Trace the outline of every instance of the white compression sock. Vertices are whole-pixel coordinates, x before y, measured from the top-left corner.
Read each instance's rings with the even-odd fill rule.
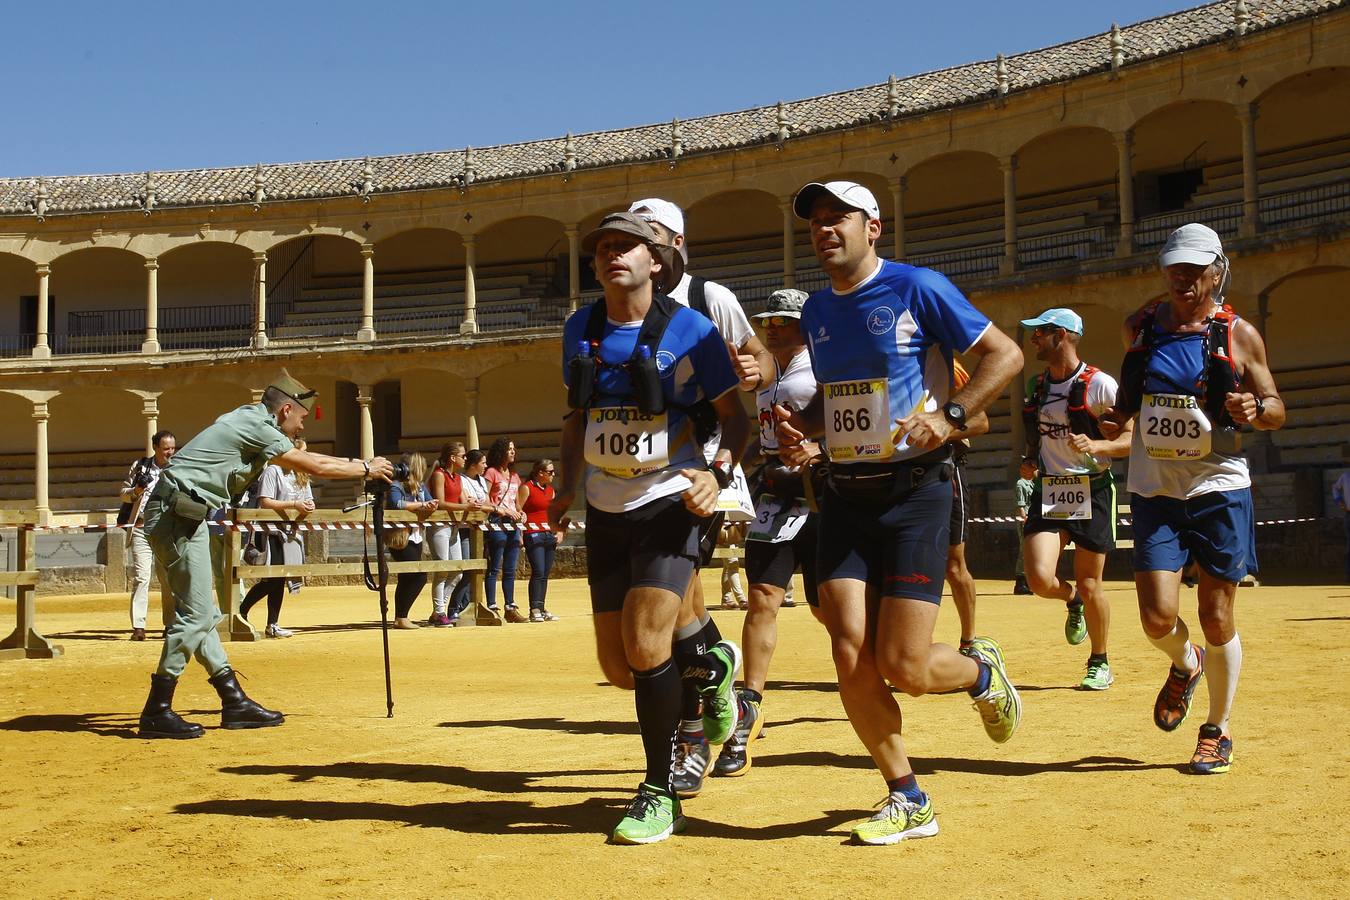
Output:
[[[1210,704],[1207,722],[1218,725],[1225,735],[1229,734],[1228,722],[1238,682],[1242,659],[1242,649],[1239,637],[1236,633],[1230,641],[1222,645],[1207,645],[1206,672]]]
[[[1150,641],[1153,645],[1167,654],[1176,668],[1182,671],[1193,671],[1199,662],[1189,640],[1189,631],[1184,621],[1178,617],[1173,628],[1167,635],[1157,639],[1150,637]]]

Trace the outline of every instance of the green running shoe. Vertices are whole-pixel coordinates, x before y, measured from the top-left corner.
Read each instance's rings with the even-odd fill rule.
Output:
[[[1109,664],[1103,660],[1089,660],[1086,674],[1079,686],[1080,690],[1102,691],[1108,689],[1114,681]]]
[[[734,732],[738,723],[738,704],[734,686],[741,667],[741,651],[734,642],[722,640],[709,650],[708,654],[716,658],[724,664],[725,672],[722,678],[714,684],[700,689],[703,699],[702,721],[706,740],[711,744],[723,744]]]
[[[1022,710],[1020,697],[1006,672],[1001,651],[996,642],[986,638],[984,647],[979,648],[981,658],[990,668],[990,683],[988,689],[973,701],[973,705],[980,713],[987,735],[996,742],[1003,743],[1010,739],[1020,724]]]
[[[1064,631],[1067,642],[1071,645],[1081,644],[1086,638],[1088,633],[1085,618],[1085,608],[1075,593],[1075,599],[1079,602],[1067,606],[1067,614]]]
[[[869,845],[887,845],[910,839],[934,836],[939,830],[930,798],[925,793],[921,804],[889,795],[882,801],[880,811],[869,819],[858,824],[852,829],[851,836],[854,842]]]
[[[660,842],[685,829],[686,821],[681,812],[680,802],[678,798],[642,782],[634,799],[629,805],[624,818],[618,823],[611,836],[611,843],[633,845]]]

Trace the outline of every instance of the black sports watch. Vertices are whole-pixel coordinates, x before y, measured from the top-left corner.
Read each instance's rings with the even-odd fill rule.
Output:
[[[943,406],[942,411],[945,418],[957,431],[962,431],[966,430],[967,424],[967,411],[964,406],[954,401],[950,401]]]
[[[724,490],[730,486],[733,478],[730,466],[725,462],[721,460],[715,460],[710,467],[709,471],[713,474],[720,490]]]

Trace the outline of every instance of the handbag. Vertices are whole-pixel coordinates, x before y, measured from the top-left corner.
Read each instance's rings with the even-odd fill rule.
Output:
[[[406,527],[394,528],[386,527],[383,538],[386,548],[393,550],[403,550],[408,546],[411,529]]]

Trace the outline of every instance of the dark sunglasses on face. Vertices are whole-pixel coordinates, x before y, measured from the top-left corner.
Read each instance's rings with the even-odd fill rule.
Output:
[[[799,320],[795,318],[787,316],[769,316],[759,320],[763,327],[784,327],[797,324]]]

